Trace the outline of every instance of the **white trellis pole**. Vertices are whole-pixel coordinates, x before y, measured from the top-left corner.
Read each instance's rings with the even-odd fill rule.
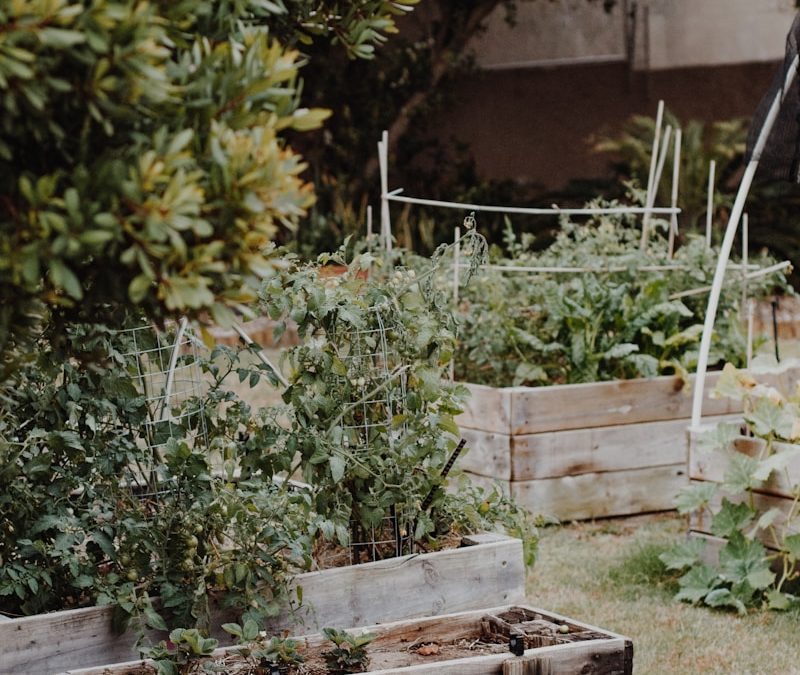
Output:
[[[745,169],[726,229],[720,251],[709,297],[700,348],[694,389],[691,426],[694,429],[698,428],[701,419],[705,380],[713,330],[726,267],[747,197],[763,151],[784,99],[796,76],[800,57],[795,56],[787,71],[782,90],[775,96],[758,136],[750,161]]]
[[[654,185],[661,131],[663,121],[664,105],[664,101],[660,100],[658,105],[655,130],[653,142],[646,197],[646,207],[650,208],[654,205],[655,199],[655,194]],[[643,221],[641,241],[640,245],[643,250],[646,246],[648,237],[649,220],[650,216],[649,212],[645,212]]]
[[[671,206],[673,209],[677,208],[678,194],[680,174],[680,167],[682,140],[682,130],[678,128],[675,134],[673,172],[672,181]],[[678,233],[678,221],[677,212],[673,211],[671,215],[670,223],[668,257],[672,260],[674,253],[675,239]]]
[[[384,130],[381,139],[378,143],[379,169],[380,173],[381,195],[381,236],[383,239],[384,247],[387,252],[391,252],[392,248],[391,226],[388,193],[388,131]]]
[[[459,285],[460,281],[459,277],[460,261],[460,246],[461,230],[460,226],[456,226],[454,237],[454,254],[453,277],[453,306],[457,309],[459,298]],[[453,356],[450,363],[450,378],[453,382],[455,378],[455,360]]]
[[[742,263],[743,267],[742,286],[742,294],[741,305],[744,310],[747,303],[748,291],[748,279],[747,268],[749,256],[749,245],[748,241],[749,237],[749,217],[747,213],[744,213],[742,221]]]
[[[714,202],[715,183],[716,161],[711,159],[709,167],[709,173],[706,220],[706,242],[707,248],[711,248],[711,236],[713,220]]]

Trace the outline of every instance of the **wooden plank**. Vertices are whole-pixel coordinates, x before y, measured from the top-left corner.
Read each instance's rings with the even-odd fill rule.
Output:
[[[688,457],[687,420],[677,420],[524,435],[512,437],[511,458],[511,479],[518,481],[612,471],[686,463]]]
[[[563,521],[587,519],[671,510],[675,509],[675,496],[688,481],[685,463],[666,466],[600,473],[590,473],[581,475],[513,482],[509,484],[510,491],[520,505],[534,513],[554,516]]]
[[[501,434],[509,434],[511,427],[511,388],[498,388],[482,385],[466,383],[465,386],[470,390],[470,397],[466,403],[464,412],[457,417],[456,421],[460,428],[473,429]]]
[[[467,452],[458,459],[458,467],[471,473],[508,480],[511,478],[511,452],[512,437],[507,434],[503,434],[472,429],[461,428],[461,435],[467,442]]]
[[[116,635],[112,629],[113,607],[104,606],[62,611],[22,618],[0,624],[0,673],[23,673],[27,675],[50,673],[65,667],[88,665],[130,660],[139,655],[134,647],[137,637],[135,631],[129,630],[121,635]]]
[[[792,508],[793,500],[785,498],[753,492],[753,505],[760,514],[772,508],[776,508],[780,513],[773,524],[775,529],[778,533],[793,534],[800,534],[800,523],[796,517],[787,527],[787,518]],[[721,505],[723,495],[736,504],[749,499],[748,495],[724,495],[719,492],[710,500],[709,508],[690,514],[689,519],[690,530],[711,535],[712,514],[717,512]],[[779,548],[770,531],[759,530],[756,536],[764,545],[773,548]]]
[[[368,624],[418,616],[429,616],[475,608],[488,604],[522,601],[525,593],[525,573],[521,540],[505,537],[500,541],[425,554],[418,554],[353,566],[308,573],[299,576],[295,585],[302,586],[304,601],[310,606],[283,613],[271,624],[272,628],[317,630],[332,625],[343,627]]]
[[[597,675],[625,675],[633,671],[627,668],[625,655],[626,645],[624,639],[615,638],[606,640],[593,640],[527,650],[523,656],[531,659],[535,658],[548,659],[553,673],[583,673]],[[468,658],[397,668],[369,671],[379,675],[412,675],[428,673],[435,673],[439,675],[485,675],[494,674],[501,675],[503,663],[514,656],[509,653]]]
[[[427,640],[452,640],[478,630],[481,618],[487,615],[499,615],[515,609],[523,609],[557,623],[567,623],[572,630],[592,631],[608,638],[526,650],[525,657],[548,659],[559,666],[554,672],[619,673],[626,675],[632,672],[632,646],[628,638],[548,611],[520,604],[510,604],[501,606],[426,618],[406,620],[352,629],[354,633],[371,632],[377,635],[373,647],[387,647],[393,643],[410,643],[423,634]],[[464,673],[502,673],[502,663],[513,657],[509,652],[398,668],[374,670],[370,672],[386,675],[393,674],[434,672],[454,675]],[[136,672],[143,662],[137,661],[113,665],[69,670],[61,675],[122,675]],[[320,634],[313,634],[297,638],[301,644],[301,651],[314,652],[326,647],[327,642]],[[231,652],[230,648],[220,648],[214,652],[215,656],[223,656]]]
[[[525,576],[521,540],[495,535],[484,543],[478,534],[475,545],[298,575],[294,584],[303,587],[304,607],[284,612],[270,624],[271,630],[315,630],[330,625],[341,627],[470,609],[499,602],[516,602],[524,598]],[[64,611],[0,622],[0,673],[48,673],[63,669],[130,660],[138,656],[133,647],[137,636],[131,631],[119,636],[112,631],[112,608],[107,606]],[[229,613],[220,613],[215,619],[215,624],[229,619]]]
[[[689,468],[690,479],[717,482],[723,482],[728,466],[728,459],[725,453],[717,450],[705,451],[697,448],[693,439]],[[761,483],[755,491],[780,497],[793,498],[793,486],[800,484],[800,457],[797,457],[787,465],[786,469],[778,472],[773,472],[768,480]],[[763,440],[754,438],[740,437],[734,441],[732,450],[757,458],[763,451],[765,444]],[[774,449],[778,451],[796,448],[800,446],[784,443],[774,443]]]
[[[532,388],[528,387],[511,388],[511,433],[515,435],[649,422],[691,418],[691,378],[688,386],[678,377],[667,376],[647,379],[638,379]],[[712,399],[710,396],[719,374],[710,374],[705,388],[704,413],[708,415],[723,415],[741,412],[741,407],[737,402],[726,399]]]

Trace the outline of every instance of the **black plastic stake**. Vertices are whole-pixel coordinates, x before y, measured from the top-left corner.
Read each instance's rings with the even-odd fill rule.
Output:
[[[462,438],[439,475],[442,480],[447,476],[466,443],[466,440]],[[421,504],[420,510],[422,513],[426,512],[433,500],[437,486],[433,486]]]
[[[777,318],[778,300],[774,298],[771,302],[772,312],[772,318],[773,336],[775,357],[777,362],[780,363],[780,358],[778,340],[778,329]]]

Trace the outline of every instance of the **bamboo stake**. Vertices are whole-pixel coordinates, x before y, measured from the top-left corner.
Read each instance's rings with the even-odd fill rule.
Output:
[[[682,143],[682,130],[678,128],[675,134],[673,171],[672,182],[671,205],[675,209],[677,206],[679,185],[680,173],[680,166]],[[668,258],[672,260],[674,253],[675,239],[678,233],[678,220],[677,215],[674,211],[671,215],[670,224]]]
[[[379,165],[381,188],[381,233],[384,240],[384,247],[387,252],[392,252],[391,229],[388,194],[388,131],[383,130],[382,137],[378,144]]]
[[[754,320],[755,300],[751,298],[748,304],[747,329],[746,365],[748,370],[751,368],[753,349],[753,338]]]
[[[701,342],[694,390],[691,427],[695,429],[699,427],[701,419],[705,380],[713,330],[727,262],[732,248],[733,242],[750,188],[759,164],[760,158],[773,127],[784,98],[796,76],[800,58],[796,55],[788,69],[782,89],[775,97],[760,132],[749,163],[742,178],[722,243],[705,316],[704,329]]]
[[[706,242],[707,248],[711,248],[711,236],[713,219],[714,203],[715,181],[716,164],[715,160],[711,160],[709,167],[708,195],[707,200],[706,227]]]
[[[661,133],[661,128],[663,121],[664,105],[664,101],[660,100],[658,106],[655,129],[655,133],[653,141],[650,167],[646,197],[646,207],[652,207],[655,201],[655,197],[653,188],[654,184],[657,158]],[[646,247],[649,233],[649,213],[645,213],[643,220],[642,233],[640,247],[643,251]]]
[[[653,186],[654,201],[658,191],[669,148],[669,144],[671,140],[672,130],[671,125],[667,125],[665,129],[659,153],[657,166]]]
[[[747,274],[745,278],[750,279],[759,278],[792,267],[791,261],[785,261]],[[713,286],[706,286],[675,293],[669,296],[670,300],[697,295],[712,291]]]

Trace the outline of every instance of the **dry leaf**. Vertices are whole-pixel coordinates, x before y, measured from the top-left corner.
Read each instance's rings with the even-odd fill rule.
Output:
[[[439,644],[434,643],[421,646],[417,651],[419,655],[424,656],[428,656],[435,655],[439,654],[440,648]]]

